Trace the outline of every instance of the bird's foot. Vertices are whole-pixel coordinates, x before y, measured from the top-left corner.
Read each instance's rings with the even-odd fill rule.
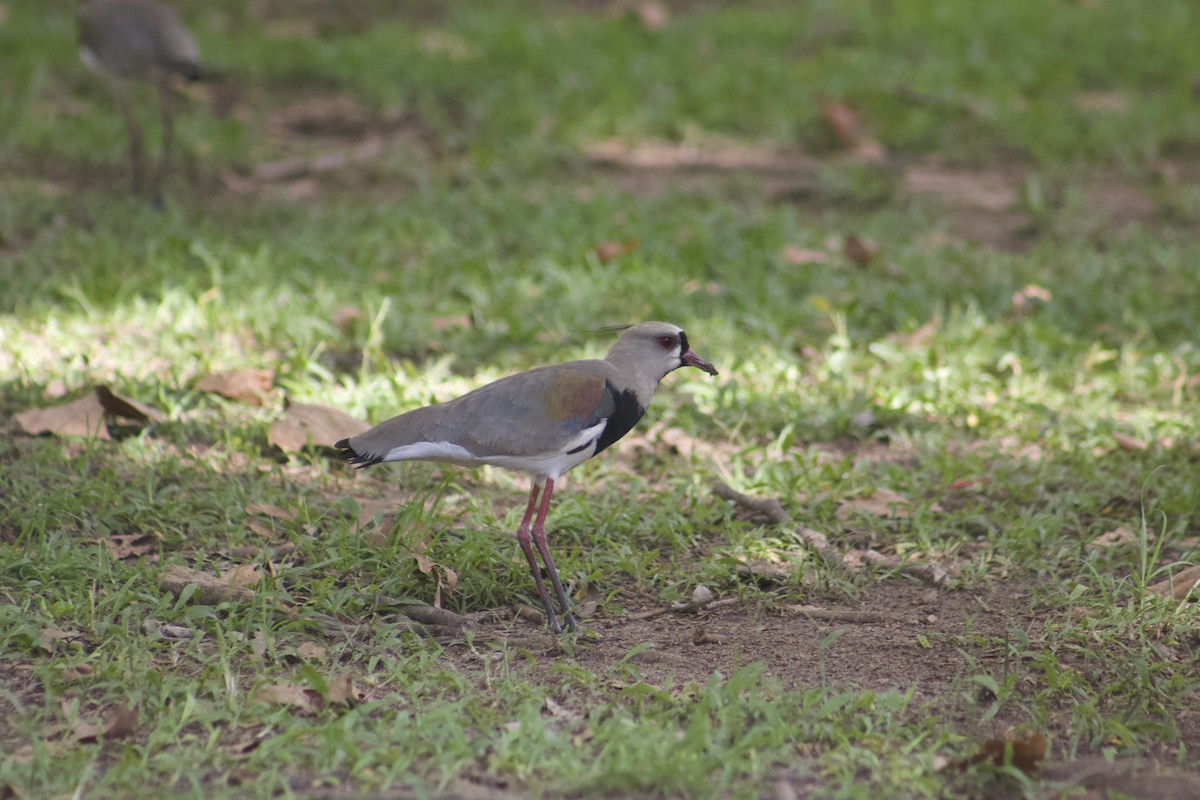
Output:
[[[577,621],[572,611],[568,608],[564,615],[561,623],[551,607],[547,604],[546,609],[548,624],[552,632],[556,635],[562,635],[564,632],[573,633],[577,631]]]

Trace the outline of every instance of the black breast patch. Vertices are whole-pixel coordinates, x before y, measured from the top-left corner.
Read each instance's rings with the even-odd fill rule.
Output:
[[[594,456],[617,441],[630,431],[645,413],[645,407],[640,405],[636,396],[632,390],[618,391],[611,381],[607,381],[605,390],[614,399],[615,407],[598,439]]]

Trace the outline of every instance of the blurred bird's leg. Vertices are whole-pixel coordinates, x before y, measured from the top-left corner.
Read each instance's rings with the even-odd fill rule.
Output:
[[[563,618],[564,629],[573,633],[577,627],[575,618],[571,610],[571,605],[562,585],[558,572],[554,564],[546,539],[545,522],[554,486],[554,480],[547,478],[540,508],[533,526],[533,539],[549,574]]]
[[[154,185],[152,201],[156,208],[161,208],[163,203],[163,188],[170,169],[170,154],[173,143],[173,104],[170,87],[166,77],[157,80],[157,88],[159,96],[162,125],[162,145],[159,165]]]
[[[533,540],[530,533],[530,524],[537,506],[538,496],[541,488],[540,483],[535,480],[531,486],[530,495],[526,510],[517,532],[518,541],[527,560],[546,614],[549,626],[555,634],[561,633],[562,629],[556,617],[553,606],[548,596],[541,573],[541,569],[535,557],[532,545]],[[551,575],[557,583],[557,577],[551,567]]]
[[[114,79],[111,84],[121,111],[125,118],[129,134],[132,188],[134,194],[140,193],[143,184],[144,174],[144,157],[142,131],[136,119],[131,101],[129,84]]]

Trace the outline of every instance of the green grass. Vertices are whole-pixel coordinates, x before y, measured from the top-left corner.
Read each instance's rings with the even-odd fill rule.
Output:
[[[1151,757],[1196,772],[1196,605],[1151,595],[1146,588],[1196,558],[1200,520],[1196,208],[1200,119],[1190,83],[1200,71],[1193,3],[1004,3],[974,9],[941,3],[678,4],[665,29],[569,4],[363,5],[351,14],[308,2],[289,24],[227,1],[180,3],[208,59],[227,70],[241,98],[224,118],[201,92],[179,119],[180,163],[164,212],[125,195],[123,123],[104,88],[77,63],[69,13],[11,1],[0,33],[0,421],[13,435],[0,438],[0,780],[24,796],[336,796],[336,791],[426,796],[494,790],[521,796],[758,797],[782,782],[817,798],[1042,796],[1063,786],[1012,767],[957,766],[1011,725],[1047,733],[1052,762]],[[583,636],[553,645],[522,620],[439,643],[414,635],[388,604],[435,599],[414,552],[458,573],[444,605],[466,614],[532,603],[531,579],[510,535],[523,512],[524,478],[415,464],[354,474],[318,452],[281,459],[266,441],[287,400],[328,404],[373,422],[542,362],[603,355],[607,325],[656,318],[679,322],[722,376],[677,373],[666,379],[636,440],[571,473],[550,520],[556,561],[581,600],[600,603]],[[239,195],[222,182],[260,162],[347,145],[271,134],[273,115],[301,99],[346,95],[382,119],[400,110],[419,118],[432,145],[404,141],[382,158],[318,178],[315,200],[289,199],[286,183]],[[620,177],[587,166],[582,147],[609,137],[802,149],[823,159],[810,193],[792,201],[762,189],[753,175],[656,178],[648,191],[623,191]],[[900,171],[941,158],[958,169],[1020,174],[1021,252],[972,244],[960,229],[962,209],[905,196]],[[13,414],[83,395],[100,382],[160,410],[164,420],[102,441],[18,435]],[[949,569],[935,588],[892,566],[842,572],[824,564],[793,526],[757,526],[710,492],[712,480],[779,501],[797,523],[824,533],[839,552],[871,550]],[[162,568],[176,564],[215,574],[249,562],[271,565],[251,601],[207,605],[159,588]],[[846,160],[819,117],[821,97],[848,102],[894,158],[880,170]],[[200,374],[241,367],[275,369],[277,392],[260,408],[194,390]],[[306,713],[254,699],[262,685],[293,682],[319,692],[344,672],[365,696]],[[635,629],[628,614],[687,599],[698,582],[738,602],[703,621],[671,613]],[[122,741],[76,742],[75,718],[101,722],[118,703],[138,706],[137,732]],[[893,627],[811,622],[786,610],[796,604],[900,613]],[[1108,224],[1095,182],[1135,189],[1149,205],[1128,228]],[[885,488],[913,501],[901,520],[838,511]],[[882,245],[877,259],[859,266],[841,252],[849,233]],[[115,559],[104,540],[151,534],[143,558]],[[781,579],[747,579],[744,566],[768,558],[792,565]],[[634,239],[637,249],[604,263],[594,245]],[[786,246],[825,251],[824,263],[790,264]],[[917,597],[930,589],[947,610],[929,623]],[[726,641],[694,646],[692,627],[708,623]],[[1114,548],[1088,545],[1122,526],[1136,535]],[[1016,309],[1013,296],[1033,283],[1051,292]],[[286,519],[253,514],[252,504],[280,505]]]

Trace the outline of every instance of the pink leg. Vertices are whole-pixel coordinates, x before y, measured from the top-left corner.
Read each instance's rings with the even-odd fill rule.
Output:
[[[526,510],[517,532],[517,538],[528,563],[547,616],[548,624],[554,633],[561,633],[562,629],[556,617],[545,587],[540,568],[531,545],[530,524],[536,507],[540,489],[540,485],[535,481],[531,486],[530,495]],[[551,566],[550,573],[557,583],[557,577]],[[550,492],[549,487],[547,491],[547,498]]]
[[[572,632],[576,630],[576,622],[571,609],[571,605],[562,585],[558,572],[554,564],[546,539],[545,522],[554,485],[554,480],[547,478],[545,484],[545,490],[533,529],[533,540],[536,545],[549,574],[556,596],[557,601],[564,616],[565,630]]]

